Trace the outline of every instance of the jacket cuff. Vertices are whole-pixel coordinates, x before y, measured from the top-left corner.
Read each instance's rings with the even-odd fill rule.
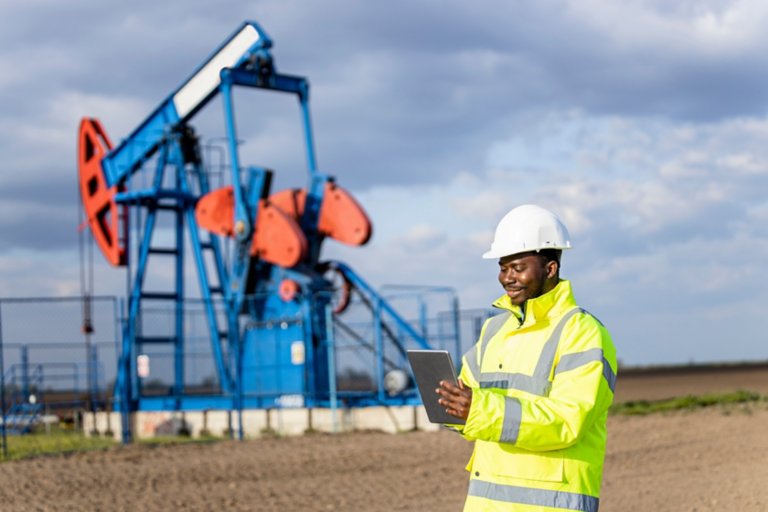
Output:
[[[464,437],[471,439],[477,439],[487,441],[512,443],[516,441],[519,430],[521,409],[519,400],[492,391],[474,388],[472,402],[467,420],[463,430]]]

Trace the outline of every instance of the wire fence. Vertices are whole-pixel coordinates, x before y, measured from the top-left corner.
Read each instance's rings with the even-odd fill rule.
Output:
[[[59,298],[0,298],[0,367],[3,455],[19,434],[34,428],[79,430],[84,413],[115,410],[115,386],[118,379],[118,360],[122,349],[123,305],[117,297],[63,297]],[[403,327],[382,315],[378,320],[372,316],[372,304],[354,293],[346,310],[333,318],[332,335],[334,346],[334,388],[340,392],[378,392],[381,380],[379,373],[395,369],[408,371],[404,348],[417,348]],[[183,396],[220,395],[224,393],[215,358],[210,329],[203,302],[198,299],[183,302],[183,347],[180,354],[173,343],[151,343],[140,346],[136,355],[143,359],[142,375],[138,376],[142,396]],[[441,290],[413,287],[389,287],[385,297],[398,310],[408,325],[432,347],[447,349],[459,358],[477,339],[483,322],[491,313],[487,310],[458,310],[451,293],[441,294]],[[177,325],[177,309],[172,307],[149,304],[141,310],[138,320],[142,337],[173,339]],[[263,352],[243,365],[254,364],[269,353],[276,357],[283,322],[274,322],[274,331],[263,330],[258,345]],[[214,309],[221,325],[226,325],[224,305],[217,302]],[[263,378],[269,362],[262,361],[257,373]],[[227,343],[220,339],[224,359],[229,359]],[[276,346],[271,352],[264,348],[271,342]],[[180,385],[177,372],[180,367],[183,375]],[[429,313],[424,306],[425,300],[431,305]],[[265,391],[259,388],[254,396]]]
[[[38,428],[79,431],[83,413],[89,411],[111,410],[112,405],[111,394],[115,381],[120,337],[119,306],[117,297],[62,297],[58,298],[0,298],[0,398],[2,445],[3,456],[7,458],[9,445],[22,434]]]

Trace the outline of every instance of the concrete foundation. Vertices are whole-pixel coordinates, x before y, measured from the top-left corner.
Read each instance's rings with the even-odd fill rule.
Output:
[[[301,435],[312,431],[329,433],[373,430],[394,433],[413,430],[433,431],[440,429],[439,425],[430,423],[422,406],[400,406],[392,407],[339,408],[335,410],[316,408],[312,409],[300,408],[290,409],[244,410],[242,416],[244,437],[255,438],[264,435]],[[209,410],[205,411],[181,412],[166,411],[158,412],[137,412],[132,414],[132,429],[135,439],[146,439],[159,436],[187,433],[193,437],[208,435],[225,437],[230,435],[231,428],[237,436],[239,422],[237,411]],[[120,439],[122,432],[120,414],[115,412],[85,413],[83,420],[83,429],[86,435],[105,435]]]

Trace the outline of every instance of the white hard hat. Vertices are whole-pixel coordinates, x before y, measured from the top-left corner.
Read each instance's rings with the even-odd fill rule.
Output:
[[[490,249],[481,256],[486,259],[495,259],[514,254],[545,249],[571,249],[570,236],[567,229],[560,219],[552,212],[536,205],[522,205],[511,210],[500,221],[495,232],[495,236]]]

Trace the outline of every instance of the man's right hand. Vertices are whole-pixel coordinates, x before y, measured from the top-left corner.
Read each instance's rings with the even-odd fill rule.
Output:
[[[468,387],[459,379],[457,387],[450,382],[446,381],[440,381],[440,387],[434,391],[442,397],[437,401],[441,406],[445,407],[446,412],[450,415],[458,418],[466,420],[469,414],[472,401],[472,389]]]

